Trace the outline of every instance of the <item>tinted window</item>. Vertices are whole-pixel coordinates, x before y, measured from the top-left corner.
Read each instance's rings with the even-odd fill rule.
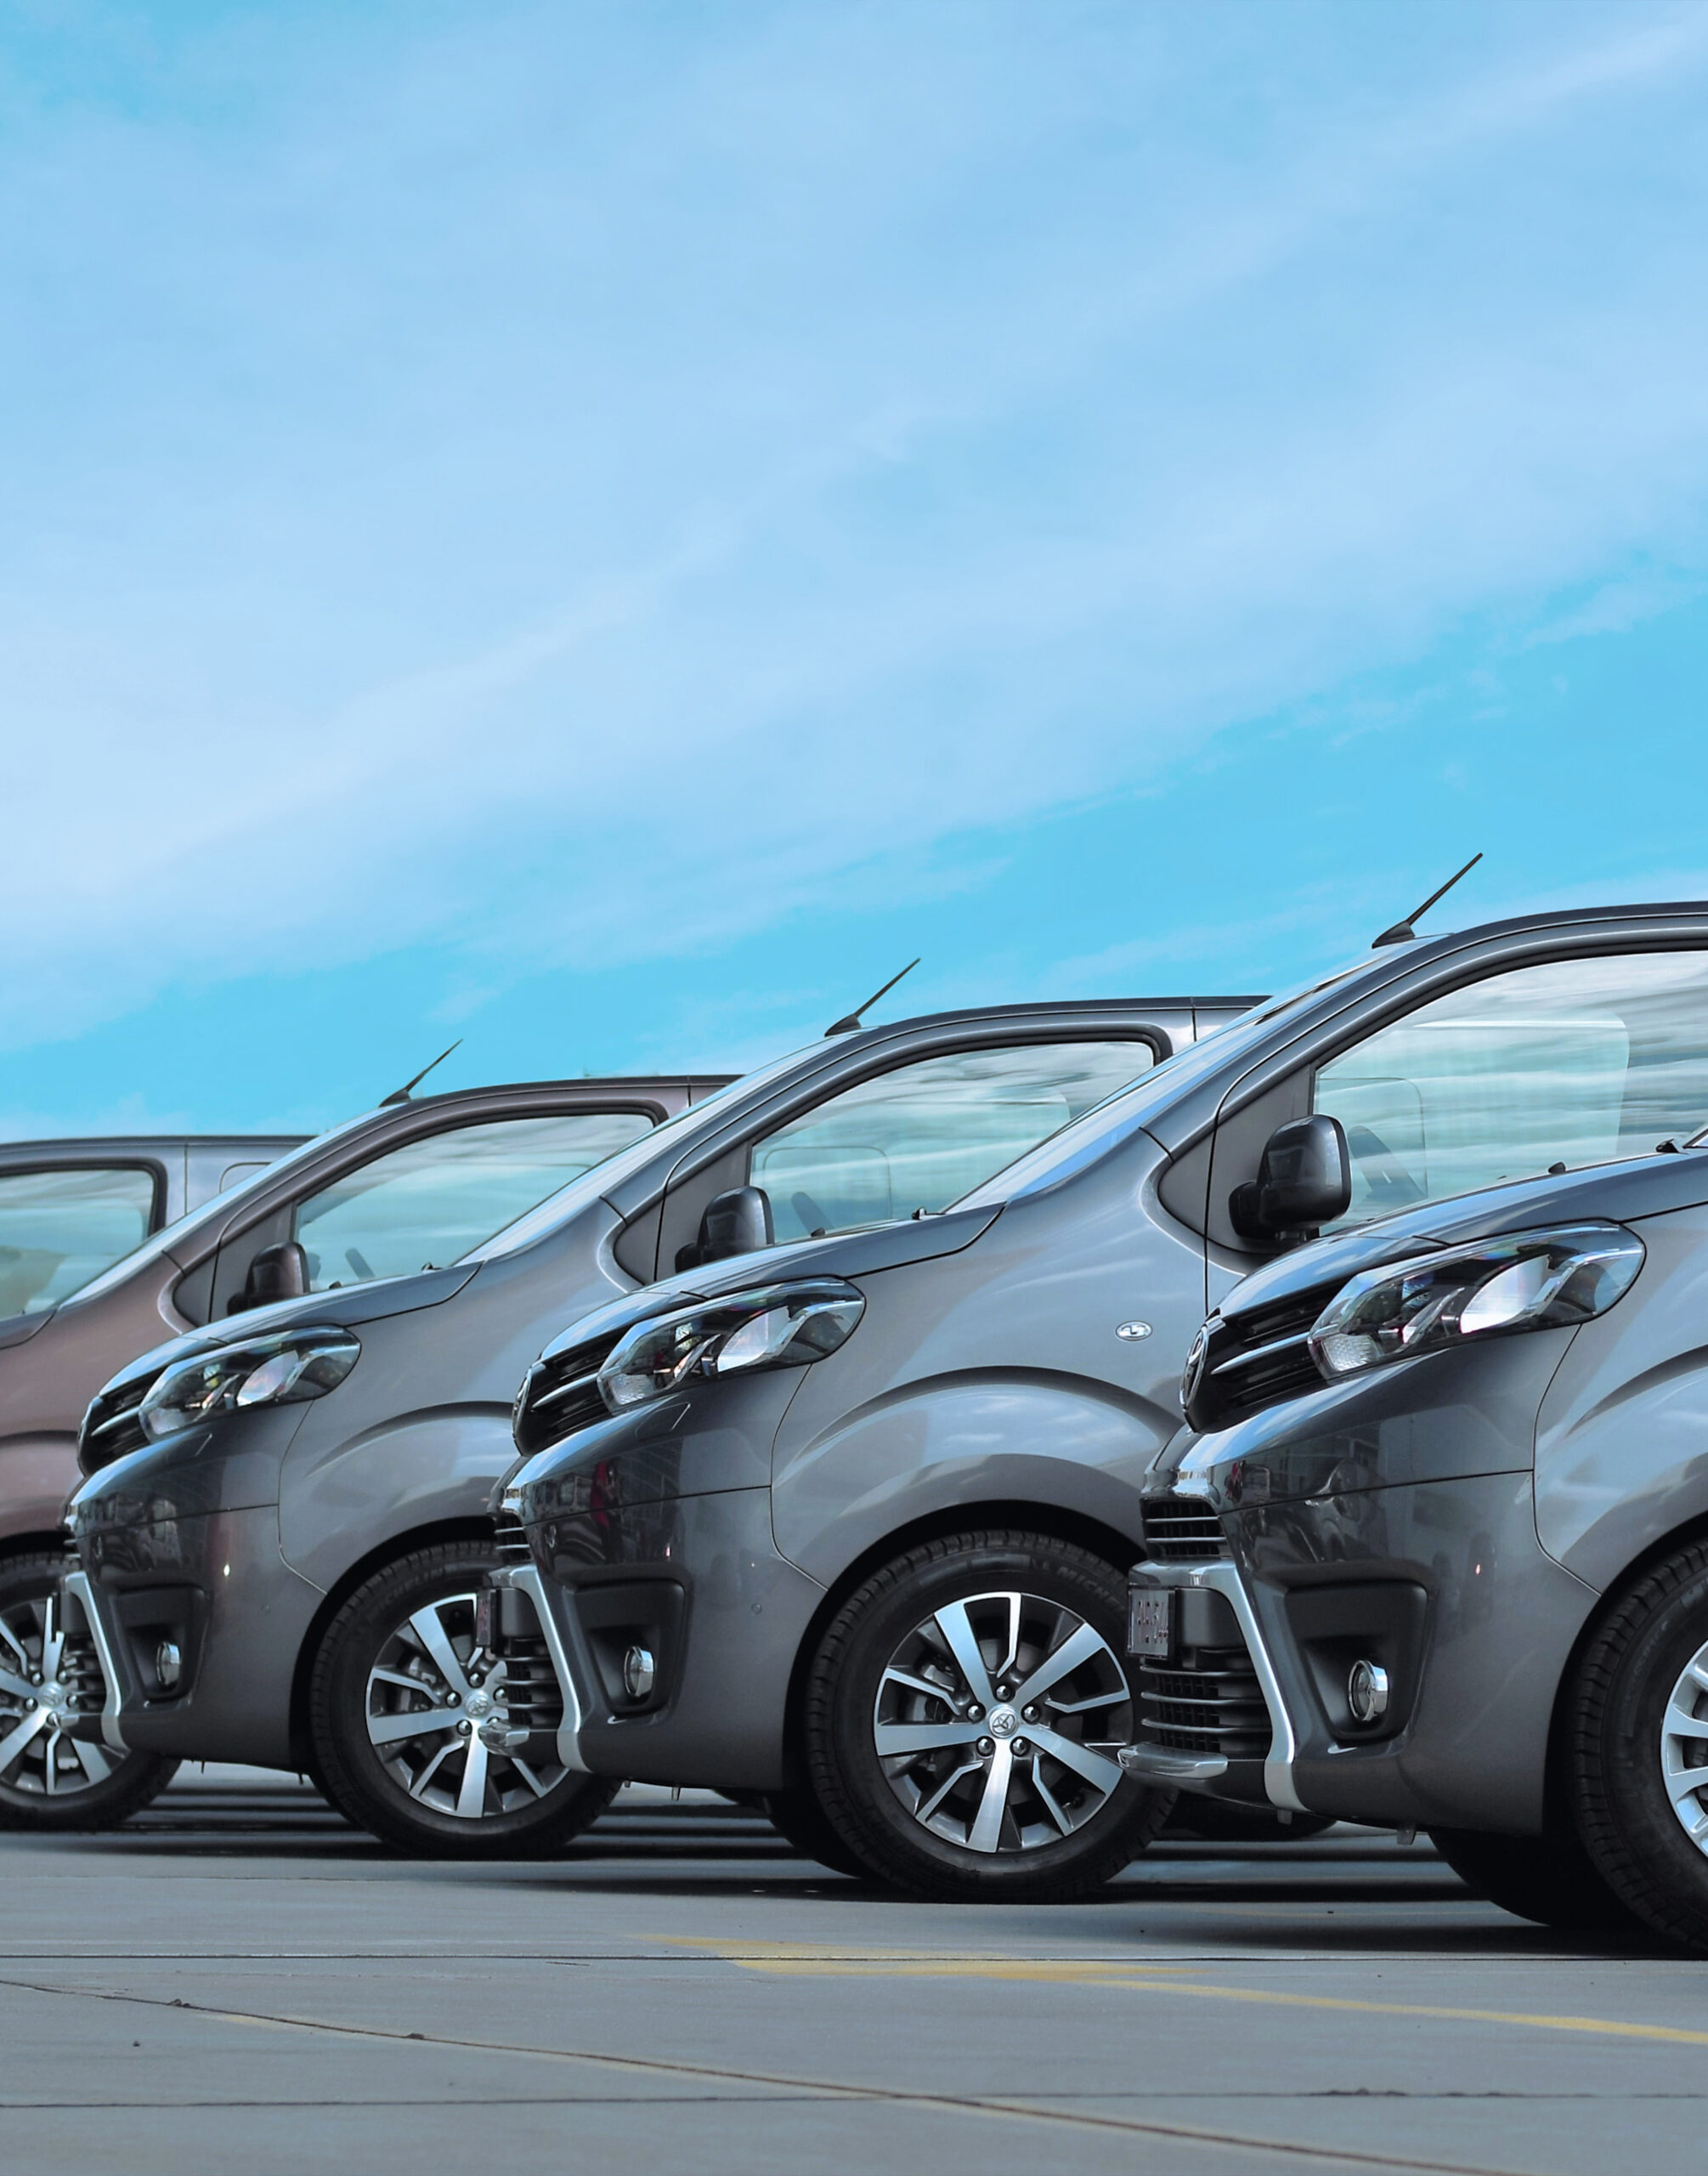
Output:
[[[638,1113],[587,1112],[510,1119],[450,1130],[412,1142],[373,1160],[298,1205],[295,1232],[308,1255],[311,1289],[325,1289],[450,1264],[581,1174],[650,1130],[650,1120]]]
[[[153,1173],[134,1168],[0,1174],[0,1318],[54,1306],[141,1244],[148,1234],[155,1210],[156,1182]]]
[[[828,1230],[905,1218],[919,1209],[943,1210],[1082,1113],[1123,1087],[1154,1062],[1150,1046],[1136,1040],[1067,1042],[942,1054],[861,1082],[755,1145],[751,1182],[765,1189],[772,1203],[776,1237],[781,1242]]]
[[[1708,1123],[1708,955],[1678,951],[1584,960],[1519,968],[1434,1000],[1318,1070],[1313,1107],[1340,1119],[1347,1131],[1355,1177],[1349,1223],[1564,1164],[1573,1167],[1649,1153],[1666,1137],[1683,1137]]]

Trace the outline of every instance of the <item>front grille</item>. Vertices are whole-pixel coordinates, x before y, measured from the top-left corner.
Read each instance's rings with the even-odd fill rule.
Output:
[[[1145,1501],[1140,1508],[1146,1556],[1156,1561],[1204,1561],[1226,1557],[1230,1552],[1219,1516],[1211,1505],[1199,1498],[1170,1495]]]
[[[529,1371],[514,1415],[514,1435],[518,1449],[526,1454],[548,1448],[592,1423],[609,1417],[609,1411],[597,1387],[597,1373],[624,1334],[616,1333],[539,1360]]]
[[[1191,1649],[1175,1663],[1145,1663],[1139,1667],[1140,1740],[1176,1752],[1234,1760],[1262,1758],[1268,1753],[1271,1734],[1267,1708],[1248,1652],[1242,1647]]]
[[[116,1391],[100,1392],[89,1404],[79,1432],[79,1467],[85,1475],[92,1474],[150,1442],[138,1416],[138,1410],[156,1378],[145,1377],[133,1380]]]
[[[1338,1279],[1246,1314],[1213,1318],[1196,1386],[1185,1409],[1189,1423],[1201,1433],[1227,1428],[1250,1414],[1321,1387],[1324,1380],[1310,1355],[1307,1334],[1345,1279]]]

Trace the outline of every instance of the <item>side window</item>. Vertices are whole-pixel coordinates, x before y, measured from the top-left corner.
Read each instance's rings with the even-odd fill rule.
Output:
[[[1130,1040],[1062,1042],[944,1053],[862,1081],[754,1145],[749,1176],[772,1202],[775,1235],[778,1242],[945,1209],[1090,1107],[1125,1085],[1155,1062],[1148,1044]]]
[[[1708,1124],[1708,955],[1692,951],[1617,955],[1521,967],[1433,1000],[1317,1070],[1312,1107],[1341,1119],[1351,1153],[1354,1187],[1349,1225],[1510,1179],[1649,1153],[1662,1138],[1688,1136]]]
[[[457,1128],[409,1142],[365,1164],[297,1205],[294,1232],[308,1255],[311,1289],[320,1290],[449,1265],[588,1170],[649,1130],[651,1120],[634,1112],[581,1112],[514,1119]]]
[[[7,1173],[0,1176],[0,1318],[42,1310],[57,1305],[142,1243],[149,1233],[156,1214],[156,1180],[147,1170],[116,1168]]]

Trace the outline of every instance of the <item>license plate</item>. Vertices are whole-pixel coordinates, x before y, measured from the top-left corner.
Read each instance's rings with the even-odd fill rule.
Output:
[[[1173,1589],[1133,1587],[1128,1593],[1128,1651],[1131,1655],[1166,1661],[1174,1656],[1176,1593]]]

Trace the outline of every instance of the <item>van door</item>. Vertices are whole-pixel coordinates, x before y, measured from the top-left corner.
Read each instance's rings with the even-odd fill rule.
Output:
[[[0,1170],[0,1318],[48,1311],[140,1244],[163,1221],[167,1179],[163,1165],[139,1159],[133,1163],[43,1165]]]

